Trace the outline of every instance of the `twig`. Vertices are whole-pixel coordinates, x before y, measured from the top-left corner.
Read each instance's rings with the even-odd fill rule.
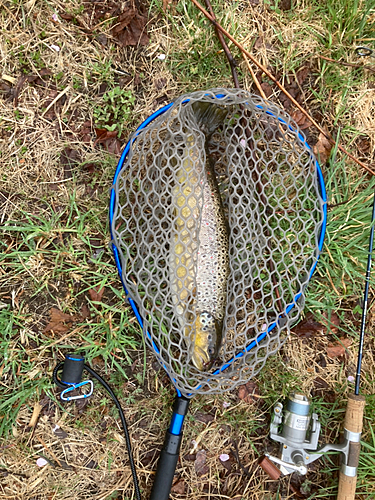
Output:
[[[229,63],[235,88],[240,88],[236,67],[237,65],[235,60],[222,34],[215,24],[215,31],[218,38],[222,46]],[[205,4],[211,15],[216,22],[216,17],[213,10],[210,0],[205,0]]]
[[[323,56],[318,54],[318,57],[321,59],[338,64],[349,67],[357,68],[361,68],[366,69],[371,72],[375,73],[375,67],[371,67],[371,66],[357,64],[340,61],[337,61],[333,59]]]
[[[48,447],[40,436],[37,436],[37,438],[42,445],[45,450],[50,453],[55,460],[61,468],[63,468],[62,467],[61,463],[52,450]]]
[[[249,71],[258,90],[262,98],[267,101],[267,98],[262,88],[260,83],[257,78],[250,64],[248,58],[244,55],[246,54],[242,53],[242,56],[247,66]]]
[[[262,175],[257,168],[258,162],[256,161],[254,145],[251,132],[244,117],[241,121],[248,141],[250,150],[245,153],[249,163],[253,165],[252,176],[256,186],[256,189],[264,206],[267,207],[267,201],[264,192],[264,185]],[[222,34],[215,25],[215,31],[223,48],[230,65],[232,72],[233,81],[236,88],[240,88],[237,73],[235,68],[236,64],[235,60],[229,48],[226,43]],[[268,264],[270,269],[271,277],[275,290],[277,307],[280,314],[283,312],[283,307],[281,302],[281,298],[275,274],[275,266],[273,260],[269,259]],[[267,99],[255,74],[249,63],[248,59],[242,54],[244,59],[252,76],[254,82],[263,98],[267,101]],[[265,231],[267,239],[267,254],[271,255],[270,231],[267,225],[265,225]],[[216,19],[210,0],[205,0],[206,5],[210,11],[212,18],[216,20]],[[244,111],[243,105],[239,107]]]
[[[47,107],[43,112],[41,116],[43,117],[56,102],[64,95],[70,90],[70,87],[68,86],[60,92],[55,98]]]
[[[232,448],[231,451],[235,458],[240,468],[245,474],[248,477],[250,477],[250,474],[248,468],[242,465],[239,455],[239,451],[237,441],[233,439],[231,441],[235,449]]]
[[[273,75],[260,63],[238,42],[207,12],[197,0],[191,0],[194,4],[214,25],[222,33],[235,45],[260,69],[274,82],[277,86],[291,101],[332,144],[335,145],[335,140],[329,135],[323,129],[308,113],[293,97]],[[375,172],[362,162],[355,157],[339,144],[337,147],[339,149],[356,163],[375,176]]]

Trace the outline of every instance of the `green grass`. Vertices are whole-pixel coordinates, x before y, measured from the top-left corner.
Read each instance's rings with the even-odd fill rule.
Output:
[[[45,173],[28,179],[36,193],[29,197],[23,181],[32,162],[32,141],[26,141],[32,125],[39,117],[39,101],[27,101],[28,92],[39,97],[43,107],[51,89],[25,84],[20,95],[20,107],[14,110],[12,101],[4,100],[6,132],[15,136],[2,149],[2,155],[17,151],[3,162],[2,180],[9,186],[10,175],[19,168],[23,176],[18,186],[10,186],[11,214],[5,213],[0,242],[0,298],[6,305],[0,311],[1,351],[0,436],[17,445],[28,461],[34,449],[24,447],[23,438],[14,437],[32,413],[34,405],[46,393],[56,404],[67,425],[80,429],[83,441],[107,416],[113,429],[119,416],[98,387],[86,410],[77,418],[74,405],[60,405],[50,378],[53,367],[69,349],[84,353],[87,363],[95,365],[116,391],[131,416],[132,432],[141,432],[134,424],[141,416],[149,420],[140,441],[134,441],[136,448],[161,446],[164,428],[168,426],[174,397],[173,390],[163,371],[150,370],[152,359],[141,340],[141,332],[126,302],[109,247],[108,198],[117,158],[80,140],[80,126],[85,121],[111,129],[115,122],[125,134],[134,128],[140,112],[147,116],[159,106],[157,100],[165,94],[171,100],[186,91],[223,86],[232,87],[230,69],[211,25],[189,0],[173,3],[165,13],[160,0],[151,0],[149,8],[157,30],[150,29],[152,48],[117,48],[108,37],[108,47],[100,47],[74,23],[51,24],[50,19],[58,4],[36,3],[33,9],[36,38],[31,40],[25,9],[19,26],[9,37],[7,48],[15,54],[5,62],[4,73],[17,77],[24,70],[36,72],[45,67],[54,69],[48,81],[55,82],[59,92],[68,85],[73,89],[66,102],[73,106],[61,121],[43,121],[43,127],[59,130],[61,151],[65,146],[78,147],[83,161],[73,167],[73,176],[58,193],[41,188],[49,179]],[[355,127],[354,117],[359,90],[366,84],[363,71],[317,59],[318,53],[338,60],[349,61],[360,38],[374,38],[374,2],[339,0],[297,2],[289,12],[281,10],[279,1],[254,7],[254,15],[244,15],[248,2],[225,3],[216,0],[213,4],[219,22],[250,49],[261,35],[267,45],[262,53],[254,51],[278,76],[292,78],[303,65],[311,66],[311,74],[303,88],[307,106],[352,153],[357,154],[356,140],[367,136]],[[326,334],[331,339],[348,336],[357,343],[370,223],[372,197],[375,184],[335,148],[328,164],[323,166],[329,201],[327,237],[317,270],[308,288],[305,312],[312,311],[318,321],[326,313],[336,312],[341,319],[339,335]],[[348,375],[355,361],[355,346],[342,362],[336,360],[319,373],[300,372],[284,357],[286,350],[270,358],[257,378],[261,400],[257,405],[240,402],[236,391],[215,397],[194,397],[185,427],[184,451],[189,452],[192,440],[203,435],[201,445],[212,454],[219,453],[207,436],[226,424],[229,438],[242,439],[248,461],[262,453],[268,432],[268,422],[275,402],[287,396],[291,390],[302,390],[307,379],[329,375],[329,384],[337,399],[333,404],[314,396],[312,405],[322,424],[322,435],[338,436],[345,411]],[[370,498],[374,496],[375,439],[371,426],[375,413],[374,385],[372,369],[366,366],[362,377],[367,400],[357,493]],[[90,317],[76,321],[77,334],[62,340],[44,330],[52,305],[70,314],[79,315],[83,304],[90,309]],[[333,498],[337,491],[336,464],[328,456],[318,465],[322,488],[309,498]],[[120,87],[118,68],[131,68],[130,74],[146,75],[138,85],[127,84],[135,103],[117,101],[112,89]],[[52,31],[57,40],[69,36],[69,42],[57,56],[39,42],[49,39]],[[184,462],[178,472],[201,498],[200,483],[191,480],[195,465]],[[171,39],[168,43],[163,38],[160,49],[168,49],[166,62],[155,61],[154,47],[159,43],[158,28]],[[153,83],[167,67],[172,87],[158,91]],[[262,498],[283,498],[288,494],[280,484],[273,494],[264,480]],[[198,411],[215,414],[215,421],[207,426],[194,418]],[[307,340],[306,353],[311,346],[324,353],[325,338]],[[103,300],[95,302],[90,297],[90,289],[105,286]],[[247,74],[237,49],[230,45],[239,64],[240,81],[244,81]],[[67,11],[83,16],[83,6],[76,0],[65,7]],[[199,479],[224,486],[225,475]],[[116,470],[114,454],[103,458],[108,470]],[[374,336],[372,322],[365,339],[371,347]],[[7,7],[17,14],[21,4],[15,0]],[[97,96],[100,85],[107,84],[106,98]],[[304,486],[306,492],[315,487],[309,474]],[[92,174],[84,168],[94,161],[97,165]],[[236,468],[232,477],[241,483],[241,475]],[[48,140],[40,149],[54,147]],[[50,158],[52,169],[60,158]],[[62,496],[65,488],[52,487]],[[223,409],[223,401],[231,403],[228,410]],[[367,75],[369,90],[374,77]],[[109,433],[108,446],[115,440]],[[127,100],[126,89],[119,93]],[[35,112],[32,119],[25,109]],[[108,28],[104,22],[97,31]],[[253,477],[260,478],[254,468]]]
[[[24,318],[20,317],[16,318],[8,307],[4,309],[0,310],[0,330],[1,332],[0,347],[2,354],[1,374],[0,399],[0,436],[8,435],[11,431],[20,408],[23,404],[29,405],[31,400],[37,400],[41,395],[42,390],[50,385],[49,380],[45,378],[45,374],[42,368],[33,357],[27,344],[31,340],[35,342],[36,339],[32,332],[26,331],[20,337],[20,329],[24,326],[23,322]]]

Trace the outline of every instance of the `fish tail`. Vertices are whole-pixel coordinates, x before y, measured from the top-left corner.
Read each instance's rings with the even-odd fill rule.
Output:
[[[228,111],[226,108],[213,103],[196,101],[192,105],[193,113],[199,127],[208,139],[223,122],[226,116]]]

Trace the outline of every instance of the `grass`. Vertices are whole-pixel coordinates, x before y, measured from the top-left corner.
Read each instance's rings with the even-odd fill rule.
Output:
[[[90,23],[94,13],[79,0],[22,3],[16,0],[0,6],[0,29],[5,36],[1,52],[0,111],[0,228],[0,350],[0,433],[1,467],[9,471],[2,477],[1,494],[5,498],[46,499],[133,498],[133,486],[116,410],[97,386],[87,405],[75,403],[62,404],[51,381],[53,366],[69,351],[84,353],[86,360],[115,388],[127,415],[144,499],[150,492],[156,460],[170,416],[174,393],[168,378],[142,343],[140,330],[125,300],[111,253],[107,211],[109,192],[118,157],[117,150],[95,142],[97,127],[117,131],[118,148],[123,148],[132,130],[150,114],[183,93],[200,88],[232,86],[230,70],[211,26],[189,1],[171,2],[167,10],[159,0],[148,4],[150,43],[147,47],[119,47],[111,37],[112,17]],[[256,463],[260,455],[273,447],[267,436],[273,405],[295,389],[312,395],[313,408],[322,423],[322,441],[338,442],[344,416],[347,396],[353,387],[348,379],[355,367],[374,181],[334,148],[326,165],[322,165],[329,198],[327,238],[317,270],[308,289],[305,311],[323,324],[325,315],[336,313],[340,320],[339,329],[318,331],[306,340],[293,333],[280,352],[269,359],[255,381],[258,395],[249,402],[240,399],[237,390],[218,396],[196,397],[191,401],[176,479],[183,482],[186,493],[171,498],[208,499],[291,498],[290,477],[276,483],[268,480]],[[297,0],[291,10],[283,10],[282,2],[238,2],[229,5],[217,0],[212,3],[219,21],[290,89],[300,71],[308,67],[308,74],[300,86],[300,102],[353,154],[370,164],[374,160],[373,73],[322,60],[319,55],[359,65],[364,61],[354,54],[356,44],[374,44],[374,5],[362,0]],[[374,498],[374,436],[371,426],[375,413],[373,275],[361,390],[367,400],[357,493],[362,498]],[[305,498],[335,498],[337,491],[337,457],[331,456],[316,462],[300,489]],[[61,333],[46,330],[53,306],[74,318]],[[353,341],[343,357],[331,359],[327,355],[327,345],[347,337]],[[237,60],[241,86],[254,92],[253,82],[236,48],[230,46]],[[40,469],[35,463],[41,453],[54,463],[56,457],[74,467],[74,472],[50,465]],[[208,473],[198,476],[191,454],[206,449]],[[280,94],[263,75],[258,74],[261,83],[270,85],[272,101],[280,103]],[[16,83],[21,75],[28,77],[20,90],[16,108],[13,100]],[[312,146],[318,139],[318,134],[309,126],[304,132]],[[230,454],[230,472],[218,459],[221,453]],[[69,435],[61,440],[55,433],[56,424]],[[33,427],[31,418],[41,404],[38,423]],[[75,21],[64,20],[63,13],[73,14]],[[68,86],[65,96],[50,104]],[[318,377],[328,386],[317,388]],[[239,450],[240,467],[236,459],[235,447]],[[69,164],[63,159],[74,151]],[[27,475],[21,482],[15,473]],[[156,56],[166,54],[164,62]]]

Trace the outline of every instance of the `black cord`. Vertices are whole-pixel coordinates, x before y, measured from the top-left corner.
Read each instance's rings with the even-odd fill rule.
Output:
[[[126,444],[128,452],[130,466],[133,478],[134,485],[136,497],[137,500],[141,500],[141,497],[137,475],[132,452],[130,437],[124,413],[120,404],[120,403],[111,388],[104,379],[91,368],[85,364],[84,369],[93,377],[104,387],[111,397],[115,404],[119,412],[122,425],[125,437]],[[64,362],[62,362],[57,365],[53,371],[53,382],[59,387],[65,389],[69,386],[63,384],[57,375],[58,371],[63,368]]]

